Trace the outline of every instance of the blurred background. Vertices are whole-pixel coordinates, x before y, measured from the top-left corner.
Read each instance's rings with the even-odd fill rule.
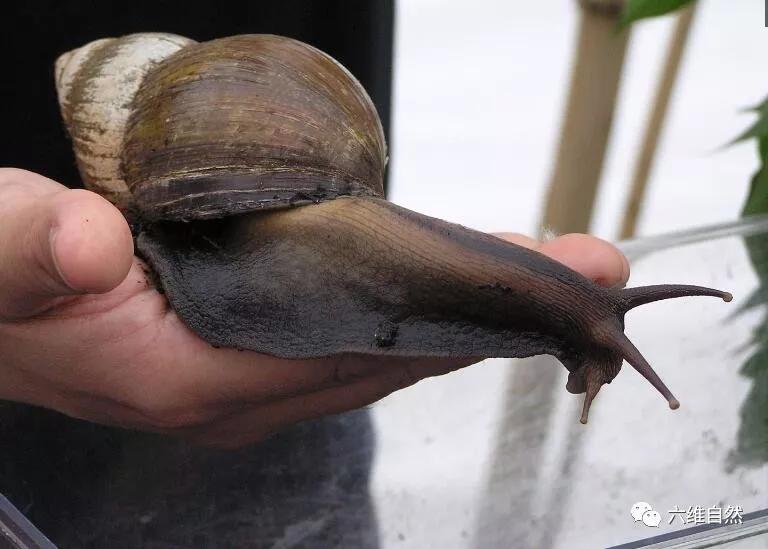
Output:
[[[579,9],[578,1],[536,2],[508,2],[501,0],[479,0],[471,4],[433,0],[412,0],[397,3],[396,18],[393,111],[393,162],[391,168],[391,198],[404,206],[483,230],[511,230],[535,234],[555,159],[577,37]],[[760,102],[768,92],[768,73],[762,69],[762,54],[768,44],[763,0],[700,0],[650,179],[648,199],[637,230],[642,236],[736,219],[746,197],[748,183],[758,164],[754,143],[721,148],[754,121],[741,111]],[[608,240],[616,237],[632,172],[674,24],[674,15],[637,22],[632,28],[592,230]]]

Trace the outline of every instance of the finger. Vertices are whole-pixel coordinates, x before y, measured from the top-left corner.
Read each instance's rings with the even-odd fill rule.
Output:
[[[543,242],[515,233],[496,233],[499,237],[516,244],[536,250],[564,264],[600,284],[608,287],[621,286],[625,285],[629,277],[630,271],[628,260],[617,248],[608,242],[593,236],[582,234],[570,234],[561,236],[549,241]]]
[[[408,387],[425,378],[450,372],[473,363],[478,359],[403,359],[378,373],[348,384],[270,403],[228,416],[200,429],[193,429],[184,434],[197,443],[227,448],[239,447],[259,441],[289,425],[310,419],[336,414],[360,408],[378,401],[394,392]]]
[[[629,278],[630,269],[628,260],[617,248],[608,242],[593,236],[582,234],[568,234],[543,243],[539,248],[540,252],[545,254],[577,271],[601,285],[607,287],[624,286]]]
[[[12,319],[30,316],[49,308],[63,297],[83,293],[103,293],[117,286],[125,277],[131,265],[133,250],[132,238],[126,221],[115,207],[95,193],[83,190],[70,190],[53,181],[33,173],[12,169],[0,169],[0,319]]]
[[[519,233],[507,232],[501,232],[492,234],[507,241],[531,249],[538,249],[542,243],[541,241]]]

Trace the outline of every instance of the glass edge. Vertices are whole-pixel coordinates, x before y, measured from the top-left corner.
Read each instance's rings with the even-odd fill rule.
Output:
[[[41,532],[6,498],[0,493],[0,539],[12,543],[14,548],[23,549],[56,549],[55,545]]]
[[[722,525],[701,525],[628,543],[610,547],[609,549],[636,549],[640,548],[653,549],[702,549],[716,546],[768,533],[768,509],[757,511],[743,515],[743,520],[741,524]]]
[[[768,232],[768,213],[759,215],[749,216],[733,221],[719,224],[693,228],[659,235],[634,238],[616,243],[617,247],[630,259],[637,259],[645,255],[659,250],[735,236],[743,237],[761,233]]]

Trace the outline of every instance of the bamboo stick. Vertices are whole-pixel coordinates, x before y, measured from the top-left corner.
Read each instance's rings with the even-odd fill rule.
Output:
[[[652,109],[650,113],[640,151],[636,161],[629,193],[627,197],[619,238],[626,239],[635,235],[638,221],[644,199],[660,136],[665,120],[671,95],[676,82],[679,69],[694,17],[697,2],[693,2],[680,11],[668,48],[667,56],[660,79]]]
[[[544,229],[550,229],[559,233],[588,232],[612,123],[629,33],[629,29],[618,29],[618,23],[624,4],[623,0],[580,0],[580,22],[576,52],[572,70],[570,88],[555,165],[550,181],[542,221]]]

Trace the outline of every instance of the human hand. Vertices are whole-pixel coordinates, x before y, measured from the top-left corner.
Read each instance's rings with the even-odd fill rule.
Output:
[[[351,354],[313,360],[287,360],[251,352],[214,348],[189,331],[149,281],[144,263],[134,255],[131,234],[122,213],[101,197],[86,190],[72,190],[34,173],[8,168],[0,170],[0,398],[49,407],[71,416],[105,424],[179,435],[201,444],[234,447],[255,442],[292,423],[362,407],[425,378],[443,374],[471,364],[472,360],[456,359],[394,358]],[[536,249],[606,286],[625,283],[629,275],[628,261],[609,243],[584,235],[566,235],[544,243],[520,235],[507,233],[498,236],[518,244]]]

